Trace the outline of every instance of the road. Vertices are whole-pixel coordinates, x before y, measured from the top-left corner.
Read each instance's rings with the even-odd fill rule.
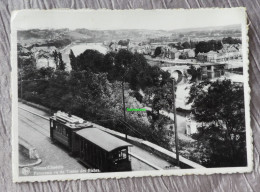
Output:
[[[81,164],[74,158],[68,155],[65,149],[58,145],[51,143],[49,136],[49,122],[45,119],[26,111],[27,110],[40,115],[47,118],[50,116],[43,111],[29,106],[19,102],[19,109],[18,113],[19,121],[19,137],[21,137],[27,141],[36,148],[42,160],[41,164],[33,168],[30,173],[31,175],[36,174],[47,174],[46,170],[43,168],[50,167],[56,168],[52,170],[52,174],[69,173],[77,173],[86,171],[86,167]],[[148,170],[155,170],[155,167],[162,169],[166,167],[171,165],[171,164],[155,155],[152,154],[136,146],[132,146],[130,150],[136,157],[132,156],[131,159],[132,167],[133,171]],[[147,164],[137,158],[139,157],[142,159],[150,162],[154,167]]]
[[[60,173],[60,171],[68,172],[71,171],[86,171],[86,168],[84,166],[77,162],[77,160],[69,156],[68,153],[59,146],[52,144],[49,137],[49,130],[48,132],[49,127],[45,120],[31,114],[23,110],[19,109],[18,114],[19,132],[19,136],[26,140],[28,142],[35,147],[42,160],[41,164],[37,166],[32,168],[29,175],[44,175],[48,172],[52,172],[53,175],[57,172]],[[50,167],[50,169],[46,170],[46,167]],[[20,173],[22,173],[21,170],[20,168]]]

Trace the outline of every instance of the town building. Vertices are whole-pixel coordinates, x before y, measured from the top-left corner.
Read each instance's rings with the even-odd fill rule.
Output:
[[[234,45],[224,44],[222,49],[217,51],[210,51],[206,53],[198,53],[197,56],[197,60],[201,62],[205,62],[222,63],[230,60],[241,59],[242,59],[241,45],[240,44]]]

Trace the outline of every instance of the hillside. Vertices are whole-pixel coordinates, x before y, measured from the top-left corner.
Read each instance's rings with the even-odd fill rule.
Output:
[[[120,30],[99,30],[77,29],[73,30],[67,29],[46,29],[42,30],[38,29],[32,29],[28,30],[18,31],[18,43],[28,46],[41,46],[50,44],[50,46],[63,47],[73,42],[86,42],[91,43],[91,42],[118,41],[124,39],[129,39],[133,41],[140,42],[149,42],[172,41],[186,41],[189,39],[193,39],[197,40],[200,39],[217,38],[221,38],[230,36],[235,37],[241,37],[241,33],[240,26],[236,25],[235,26],[215,27],[202,28],[190,29],[174,30],[170,31],[158,30],[144,30],[140,29]]]

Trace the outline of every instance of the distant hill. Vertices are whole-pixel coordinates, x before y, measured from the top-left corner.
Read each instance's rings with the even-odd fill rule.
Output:
[[[73,42],[93,42],[116,41],[129,39],[132,41],[142,42],[161,41],[183,41],[194,38],[198,39],[202,38],[219,38],[231,36],[234,37],[241,37],[241,27],[238,25],[231,25],[233,26],[213,27],[202,28],[182,29],[168,31],[162,30],[144,30],[140,29],[120,30],[100,30],[78,29],[74,30],[64,29],[32,29],[28,30],[18,31],[18,43],[29,46],[47,44],[51,44],[55,46],[55,43],[58,42],[57,46],[64,46]],[[62,43],[65,39],[66,43]]]

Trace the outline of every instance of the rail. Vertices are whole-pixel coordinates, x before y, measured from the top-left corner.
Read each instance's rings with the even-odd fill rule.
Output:
[[[30,113],[42,118],[49,121],[49,118],[43,116],[28,110],[22,107],[17,106],[19,107],[17,108],[19,108]]]

